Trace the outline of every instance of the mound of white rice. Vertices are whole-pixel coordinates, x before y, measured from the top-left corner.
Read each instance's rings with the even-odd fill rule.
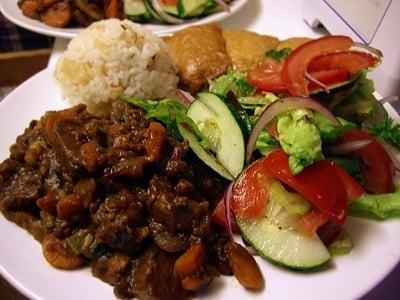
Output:
[[[69,100],[73,104],[84,103],[91,107],[95,107],[117,99],[120,95],[137,96],[142,98],[153,99],[174,96],[178,81],[174,64],[169,54],[166,44],[149,30],[140,25],[127,20],[122,21],[114,19],[110,19],[94,23],[86,29],[79,33],[70,43],[67,50],[62,55],[57,63],[54,76],[57,84],[61,89],[62,97]]]

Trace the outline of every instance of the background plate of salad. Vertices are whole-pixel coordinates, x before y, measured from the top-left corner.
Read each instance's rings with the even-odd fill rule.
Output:
[[[126,16],[134,21],[138,21],[136,16],[140,17],[145,14],[149,21],[143,19],[142,22],[146,27],[158,35],[167,35],[180,30],[188,26],[204,24],[221,21],[233,15],[243,8],[249,0],[233,0],[229,5],[229,10],[223,9],[217,12],[213,12],[205,15],[201,13],[192,17],[184,17],[181,24],[176,24],[160,23],[161,20],[154,22],[154,18],[150,18],[150,13],[145,10],[143,14],[140,12],[134,12],[131,14],[137,14],[139,15]],[[49,26],[37,20],[29,18],[23,15],[20,8],[18,6],[18,1],[0,1],[0,12],[9,20],[19,26],[32,31],[50,36],[70,39],[76,36],[83,28],[75,27],[58,28]],[[185,1],[180,2],[187,2],[200,3],[201,1]],[[130,1],[125,1],[127,2],[139,2],[134,0]],[[151,10],[151,14],[155,16],[153,10]],[[141,2],[150,2],[147,0],[145,1],[138,1]],[[171,13],[167,14],[174,17]],[[203,1],[206,2],[212,2],[210,1]],[[160,18],[157,15],[156,18]]]

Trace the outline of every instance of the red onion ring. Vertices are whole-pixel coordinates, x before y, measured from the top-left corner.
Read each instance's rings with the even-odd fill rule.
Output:
[[[383,57],[383,53],[380,50],[365,44],[360,42],[353,42],[353,46],[357,47],[362,48],[376,55],[377,56],[382,58]]]
[[[382,146],[388,154],[390,157],[397,172],[400,172],[400,152],[394,147],[388,143],[380,139],[377,139],[378,141]]]
[[[180,89],[178,89],[177,88],[176,93],[181,101],[185,104],[189,104],[190,105],[194,100],[195,99],[190,93]]]
[[[339,125],[337,118],[325,107],[321,104],[316,101],[309,98],[301,97],[285,97],[277,100],[267,107],[260,116],[257,122],[254,127],[252,132],[249,138],[246,148],[246,164],[249,164],[251,159],[255,144],[259,134],[272,119],[277,115],[282,112],[293,109],[306,108],[316,111],[323,115],[328,119],[335,125]]]
[[[229,4],[228,4],[223,0],[215,0],[215,1],[224,11],[229,13],[230,12],[230,8]]]
[[[363,148],[372,142],[372,140],[370,139],[364,139],[362,140],[353,141],[345,143],[344,143],[340,145],[336,145],[327,147],[325,149],[329,154],[338,155],[348,154]]]
[[[387,96],[389,97],[385,97],[381,99],[379,99],[379,102],[383,104],[387,102],[397,102],[398,100],[398,96]]]
[[[154,9],[161,18],[167,22],[173,24],[181,24],[185,21],[184,20],[177,18],[174,17],[166,13],[159,2],[159,0],[150,0],[151,4],[152,5]]]
[[[232,227],[231,220],[230,201],[232,194],[233,186],[234,182],[231,182],[225,190],[223,199],[225,208],[225,216],[226,226],[228,230],[229,235],[232,241],[234,239]]]
[[[320,87],[327,93],[329,93],[329,89],[328,88],[325,84],[313,77],[310,73],[306,71],[304,75],[305,78],[314,83]]]

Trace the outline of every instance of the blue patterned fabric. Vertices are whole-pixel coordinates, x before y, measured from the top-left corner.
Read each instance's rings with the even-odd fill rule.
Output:
[[[0,14],[0,52],[9,52],[27,50],[39,49],[44,48],[48,48],[52,47],[53,42],[53,38],[42,35],[28,31],[13,24],[7,20],[4,16]]]

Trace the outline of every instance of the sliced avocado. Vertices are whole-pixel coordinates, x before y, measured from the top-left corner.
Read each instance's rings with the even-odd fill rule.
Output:
[[[275,202],[282,206],[284,210],[291,214],[295,214],[302,215],[306,213],[311,210],[311,204],[304,197],[297,193],[288,192],[282,185],[278,180],[271,180],[269,187],[269,194],[271,199],[274,199]]]

